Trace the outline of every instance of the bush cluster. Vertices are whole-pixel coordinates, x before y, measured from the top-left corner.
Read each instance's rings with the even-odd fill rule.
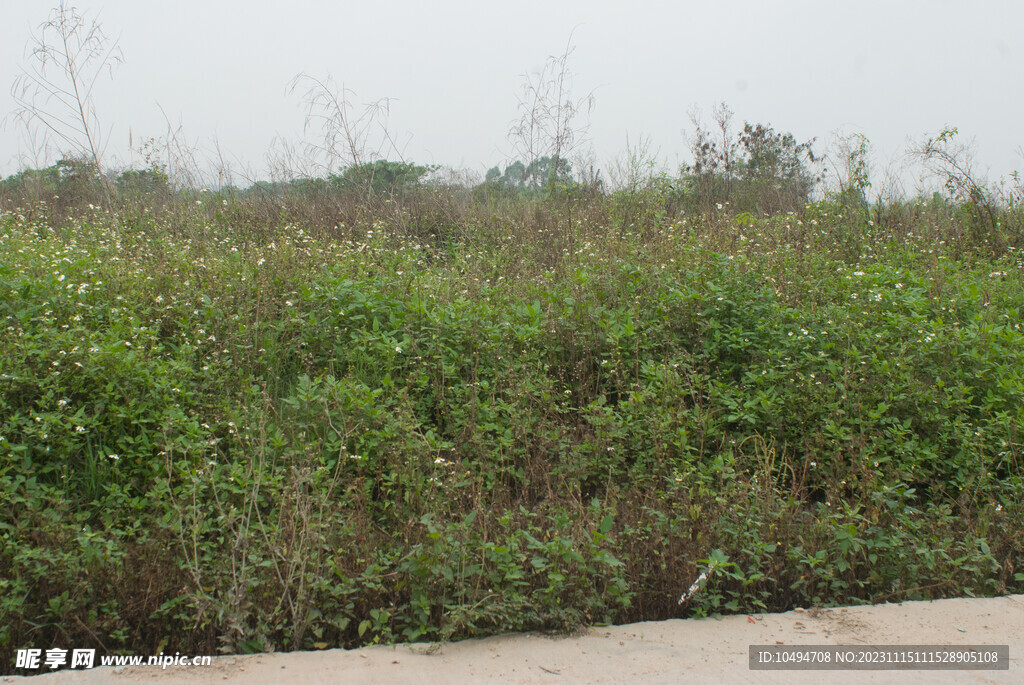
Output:
[[[566,630],[584,624],[1023,591],[1024,257],[1011,233],[994,240],[964,228],[954,206],[907,203],[886,222],[826,201],[775,215],[679,212],[659,190],[623,196],[476,199],[444,188],[336,205],[317,214],[263,210],[250,198],[203,192],[152,209],[66,208],[39,202],[0,214],[0,567],[0,663],[11,664],[17,647],[61,645],[138,653],[283,650],[460,638],[513,630]],[[696,577],[711,569],[705,584],[679,602]]]

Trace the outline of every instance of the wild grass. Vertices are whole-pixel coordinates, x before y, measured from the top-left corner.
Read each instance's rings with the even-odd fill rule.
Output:
[[[1024,592],[1024,436],[1024,261],[1019,236],[973,233],[948,206],[906,205],[890,220],[823,202],[788,215],[678,214],[642,197],[482,203],[443,195],[304,216],[210,195],[187,204],[128,212],[64,212],[39,204],[0,215],[0,489],[0,663],[28,644],[143,653],[304,649],[407,640],[447,640],[514,630],[565,630],[583,624],[785,609],[800,605],[873,602]],[[679,596],[709,567],[707,583],[680,605]]]

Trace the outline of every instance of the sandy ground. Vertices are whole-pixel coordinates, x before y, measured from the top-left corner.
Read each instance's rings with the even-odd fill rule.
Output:
[[[438,645],[420,644],[345,650],[216,657],[211,667],[169,667],[99,668],[80,672],[64,671],[31,677],[32,685],[150,684],[155,685],[215,683],[277,684],[356,683],[536,683],[540,684],[595,683],[815,683],[1024,683],[1024,595],[985,599],[956,599],[863,607],[798,610],[789,613],[653,622],[591,629],[577,636],[559,637],[517,634]],[[832,645],[922,644],[939,645],[1009,645],[1010,670],[906,671],[751,671],[748,666],[749,645]],[[0,683],[21,683],[29,679],[7,675]]]

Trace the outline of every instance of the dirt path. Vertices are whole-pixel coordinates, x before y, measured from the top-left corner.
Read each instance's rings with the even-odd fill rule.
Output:
[[[516,634],[433,646],[424,644],[344,650],[218,657],[210,667],[170,667],[100,668],[77,673],[66,671],[33,677],[30,683],[42,685],[217,683],[255,684],[298,683],[309,685],[320,683],[523,683],[554,684],[603,683],[841,683],[1024,683],[1024,595],[987,599],[960,599],[731,617],[721,619],[675,620],[592,629],[572,638]],[[1010,671],[751,671],[748,666],[749,645],[778,645],[845,644],[1009,645]],[[2,677],[0,683],[24,683],[26,678]]]

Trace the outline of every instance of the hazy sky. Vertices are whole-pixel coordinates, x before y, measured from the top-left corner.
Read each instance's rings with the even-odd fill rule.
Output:
[[[882,168],[912,141],[952,124],[976,144],[978,160],[994,177],[1024,166],[1019,149],[1024,142],[1024,4],[1018,0],[903,0],[844,2],[801,1],[635,2],[618,0],[485,2],[481,1],[377,2],[186,0],[159,3],[134,0],[79,0],[75,6],[119,40],[126,62],[96,87],[96,107],[104,127],[111,127],[107,157],[129,162],[129,132],[134,143],[167,132],[163,111],[187,138],[208,150],[216,139],[236,168],[264,169],[267,150],[276,136],[297,143],[303,136],[302,98],[286,90],[297,73],[334,77],[356,92],[358,103],[392,97],[389,125],[408,160],[483,171],[510,158],[509,125],[516,117],[521,74],[541,68],[549,55],[562,52],[573,29],[576,49],[570,61],[576,95],[595,94],[589,134],[598,165],[605,166],[631,142],[648,135],[670,168],[687,158],[684,132],[691,129],[688,114],[696,105],[707,116],[715,102],[726,101],[738,120],[766,123],[804,139],[817,137],[820,152],[835,131],[864,133],[872,142],[876,167]],[[27,60],[26,44],[55,3],[51,0],[3,0],[0,39],[0,117],[15,110],[9,87]],[[30,152],[10,119],[0,131],[0,175],[18,170],[20,156]]]

